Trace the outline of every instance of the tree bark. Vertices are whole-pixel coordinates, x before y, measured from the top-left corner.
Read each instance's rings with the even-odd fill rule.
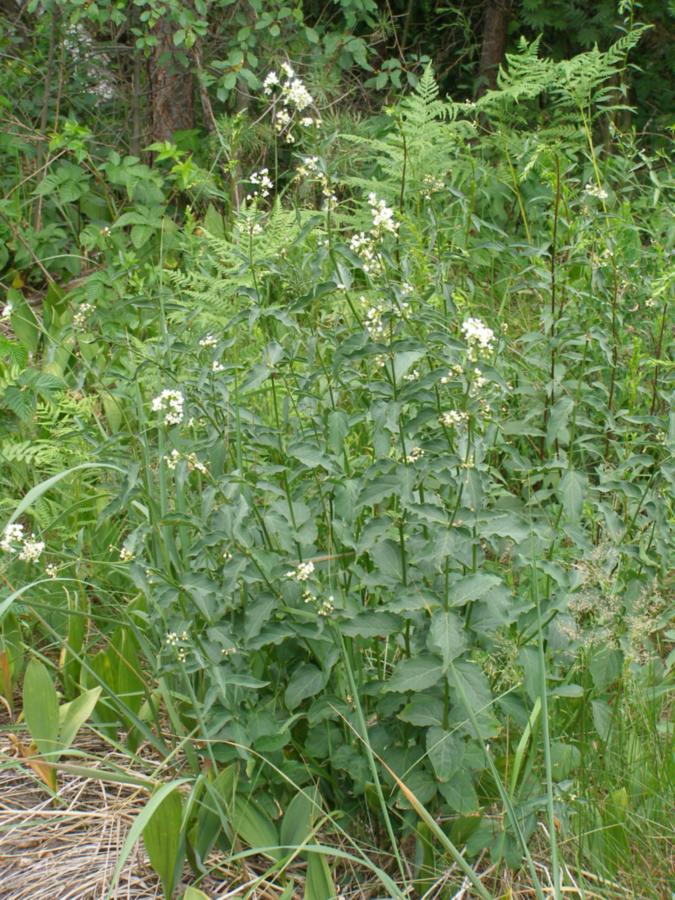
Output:
[[[152,102],[152,136],[154,141],[170,141],[175,131],[194,128],[194,86],[192,73],[180,65],[173,39],[175,29],[169,18],[165,16],[158,21],[153,30],[157,40],[149,69],[150,75]]]
[[[495,90],[497,84],[498,70],[504,59],[506,46],[508,25],[511,13],[511,0],[489,0],[486,4],[479,69],[479,78],[477,95],[481,96],[489,89]]]

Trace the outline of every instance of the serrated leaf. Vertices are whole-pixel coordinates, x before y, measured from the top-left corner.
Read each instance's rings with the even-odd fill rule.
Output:
[[[296,668],[292,674],[285,692],[285,702],[288,708],[292,710],[304,700],[317,694],[324,686],[326,682],[326,675],[313,664],[305,663]]]
[[[445,669],[455,659],[463,653],[467,645],[467,641],[463,623],[459,616],[452,612],[439,610],[435,612],[432,617],[427,643],[428,649],[441,655]]]
[[[465,576],[450,585],[449,592],[449,602],[451,606],[456,607],[462,606],[469,602],[481,599],[486,593],[501,583],[499,578],[495,575],[479,573]]]
[[[443,675],[444,667],[439,657],[423,654],[419,656],[403,660],[396,665],[391,677],[384,687],[385,692],[421,691],[436,685]]]
[[[441,782],[445,782],[451,779],[460,769],[463,761],[465,745],[463,740],[456,734],[435,726],[428,729],[426,736],[426,744],[427,752],[437,778]]]
[[[558,491],[561,502],[565,513],[568,519],[575,522],[581,518],[585,493],[587,488],[587,481],[585,477],[574,470],[568,470],[563,476],[559,484]]]

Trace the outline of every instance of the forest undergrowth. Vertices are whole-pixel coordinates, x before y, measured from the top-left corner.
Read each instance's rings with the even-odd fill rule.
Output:
[[[19,768],[59,805],[62,781],[72,774],[136,786],[143,797],[107,890],[115,897],[117,878],[139,838],[166,895],[196,898],[254,872],[237,896],[332,897],[670,897],[673,889],[673,545],[672,172],[665,152],[616,127],[616,80],[642,33],[637,27],[608,49],[556,62],[525,41],[506,61],[496,89],[461,104],[441,97],[431,68],[389,107],[360,120],[326,114],[289,60],[268,70],[257,99],[270,143],[239,154],[237,120],[222,122],[199,152],[156,142],[151,161],[108,148],[72,117],[42,147],[24,133],[4,142],[6,196],[0,210],[6,245],[0,372],[1,571],[0,672],[5,770]],[[37,151],[43,164],[25,179],[22,158]]]

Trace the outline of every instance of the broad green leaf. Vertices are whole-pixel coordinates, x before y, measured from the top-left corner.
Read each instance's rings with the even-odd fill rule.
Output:
[[[467,642],[463,621],[453,612],[439,610],[433,613],[427,643],[428,649],[441,655],[445,668],[452,661],[462,654],[466,648]]]
[[[584,498],[587,488],[587,478],[574,470],[568,470],[563,476],[559,485],[558,492],[566,515],[568,519],[575,522],[580,519],[583,507]]]
[[[326,675],[313,664],[305,663],[296,668],[292,674],[285,692],[285,701],[288,708],[292,710],[300,704],[304,699],[316,695],[324,686],[326,682]]]
[[[340,629],[343,634],[352,637],[357,636],[367,638],[386,637],[401,630],[401,619],[393,614],[385,611],[379,612],[371,611],[361,613],[349,620],[341,623]]]
[[[438,727],[432,727],[427,730],[426,739],[427,752],[437,778],[441,782],[447,782],[460,770],[464,756],[465,745],[463,740],[455,733],[450,732]]]
[[[309,853],[305,885],[304,900],[333,900],[338,896],[326,858],[323,854],[315,853]]]
[[[234,830],[251,849],[258,850],[278,862],[285,854],[279,847],[279,838],[277,830],[271,819],[255,801],[236,796],[232,812],[232,825]]]
[[[23,346],[31,353],[35,352],[39,343],[40,333],[39,323],[32,309],[21,290],[9,287],[7,298],[12,310],[10,317],[12,329]]]
[[[421,691],[436,685],[443,675],[444,667],[439,657],[424,654],[403,660],[396,665],[391,677],[384,687],[384,691],[391,692]]]
[[[181,840],[181,830],[183,809],[181,795],[176,787],[161,800],[143,828],[143,840],[151,865],[161,880],[165,898],[172,898],[176,872],[182,863]]]
[[[23,711],[32,738],[40,754],[46,757],[48,761],[55,762],[61,749],[59,738],[59,709],[57,693],[47,668],[38,660],[32,659],[29,663],[25,674],[23,692]]]
[[[289,848],[294,848],[302,844],[311,836],[313,824],[319,811],[318,803],[319,795],[315,788],[311,788],[307,791],[297,793],[290,802],[284,814],[281,826],[281,844],[285,852],[289,853]]]
[[[561,781],[567,778],[579,767],[581,760],[581,754],[579,750],[576,746],[563,742],[558,741],[551,744],[551,758],[553,770],[553,776],[556,781]]]
[[[74,700],[61,706],[59,711],[60,721],[60,742],[63,750],[69,749],[78,731],[91,715],[103,689],[99,686],[84,692]]]
[[[199,889],[189,885],[186,889],[183,895],[183,900],[210,900],[209,896],[205,893]]]
[[[463,770],[456,773],[449,781],[440,783],[437,788],[445,801],[452,810],[463,815],[471,815],[477,813],[481,806],[470,773]]]
[[[462,606],[469,602],[480,599],[489,591],[501,583],[499,578],[496,575],[479,573],[462,577],[450,585],[449,594],[449,602],[451,606],[456,607]]]
[[[141,837],[149,821],[168,795],[172,793],[179,785],[184,783],[188,780],[183,778],[161,785],[151,797],[146,805],[136,817],[131,828],[128,833],[121,851],[117,859],[114,871],[107,889],[106,900],[116,897],[116,890],[120,875],[136,843]]]

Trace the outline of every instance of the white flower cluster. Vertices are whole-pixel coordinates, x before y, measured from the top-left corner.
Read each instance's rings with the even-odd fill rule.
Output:
[[[89,318],[94,309],[93,305],[86,302],[79,305],[77,312],[73,315],[73,327],[80,330],[84,329],[86,326]]]
[[[589,181],[584,188],[584,192],[587,196],[596,198],[602,201],[608,199],[608,192],[603,188]]]
[[[189,635],[185,630],[179,635],[175,632],[172,631],[167,633],[165,641],[168,647],[176,650],[177,657],[179,662],[182,663],[186,662],[188,650],[180,643],[189,641]]]
[[[349,244],[350,248],[361,260],[364,273],[370,276],[375,276],[381,274],[382,270],[382,263],[378,255],[376,245],[372,238],[363,232],[352,235]]]
[[[10,317],[13,312],[13,306],[11,302],[5,305],[2,310],[0,314],[0,318],[4,319]]]
[[[308,581],[314,571],[314,564],[310,561],[305,563],[301,563],[293,570],[286,572],[286,577],[294,580],[298,582],[304,582]]]
[[[182,421],[184,413],[184,397],[180,391],[170,389],[166,389],[153,399],[151,408],[153,412],[160,412],[164,414],[164,425],[170,425],[178,424]]]
[[[337,197],[332,189],[327,175],[321,170],[319,158],[315,156],[304,157],[297,169],[297,178],[313,179],[317,180],[320,184],[322,196],[332,203],[337,203]]]
[[[215,336],[211,334],[206,334],[199,342],[199,346],[202,348],[211,348],[217,344],[218,340]]]
[[[495,336],[493,330],[486,325],[478,318],[471,317],[464,321],[461,328],[464,338],[468,345],[468,356],[470,360],[475,361],[479,355],[491,352],[494,346]]]
[[[405,301],[400,302],[397,307],[388,305],[383,301],[375,303],[368,307],[364,315],[364,324],[370,335],[373,340],[380,340],[384,339],[387,333],[387,324],[395,322],[396,319],[405,317],[410,312],[410,305]],[[365,297],[361,296],[361,301],[365,303],[367,302]],[[419,376],[419,372],[416,370],[413,378]]]
[[[326,617],[333,613],[335,608],[334,596],[332,594],[328,596],[328,598],[320,602],[319,602],[317,597],[309,590],[305,590],[302,595],[303,599],[306,604],[315,604],[318,616]]]
[[[439,418],[439,422],[446,427],[457,427],[466,424],[468,421],[469,416],[467,412],[453,410],[443,413]]]
[[[29,537],[25,538],[22,546],[19,552],[18,558],[23,561],[30,562],[37,562],[45,549],[45,542],[36,540],[33,533]]]
[[[412,464],[420,460],[424,455],[424,450],[418,446],[414,446],[410,451],[405,457],[405,461],[410,464]]]
[[[449,368],[447,375],[442,376],[440,380],[441,384],[447,384],[451,382],[455,378],[462,376],[464,372],[464,370],[462,366],[458,364],[454,364]]]
[[[273,188],[273,183],[269,176],[269,171],[266,167],[252,173],[247,180],[256,188],[246,196],[247,201],[251,201],[260,197],[263,199],[268,197],[270,192]]]
[[[183,455],[175,447],[170,454],[164,456],[164,461],[168,469],[175,470],[179,462],[183,459],[187,462],[188,471],[197,471],[204,475],[208,474],[208,470],[205,464],[200,461],[194,452]]]
[[[277,133],[284,134],[287,143],[295,143],[295,137],[291,129],[295,113],[304,113],[310,106],[314,105],[314,99],[291,65],[285,62],[281,66],[281,75],[274,71],[269,72],[263,82],[263,90],[266,95],[272,97],[280,102],[280,108],[274,111],[274,126]],[[321,124],[320,117],[305,114],[298,120],[303,127],[317,126]]]
[[[394,215],[393,211],[383,200],[379,199],[375,193],[371,192],[368,196],[368,202],[370,206],[373,220],[373,233],[375,237],[380,237],[385,233],[395,234],[398,228],[398,224],[394,219]]]
[[[423,197],[428,200],[430,200],[432,195],[441,191],[445,188],[445,184],[443,180],[435,177],[435,176],[429,174],[423,177],[423,187],[421,192]]]
[[[124,546],[120,551],[119,556],[120,561],[124,563],[133,561],[135,557],[133,552]]]
[[[18,553],[18,559],[28,562],[37,562],[45,549],[45,543],[36,539],[34,534],[26,536],[22,525],[18,523],[10,523],[5,527],[2,538],[0,541],[0,549],[7,553]]]

